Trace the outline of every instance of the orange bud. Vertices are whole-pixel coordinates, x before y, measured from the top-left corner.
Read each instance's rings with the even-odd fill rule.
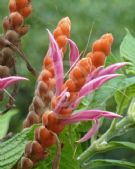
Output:
[[[69,17],[64,17],[66,18],[62,18],[58,23],[58,26],[60,26],[64,23],[69,23],[67,24],[71,25],[71,21],[70,21]]]
[[[51,146],[56,143],[56,139],[54,135],[46,128],[43,126],[40,127],[35,130],[35,140],[36,140],[43,146],[41,147],[47,148]]]
[[[9,18],[7,17],[6,16],[3,20],[3,25],[4,31],[6,31],[10,29],[11,25],[9,21]]]
[[[22,9],[27,6],[28,2],[28,0],[16,0],[16,5],[18,10]]]
[[[23,157],[21,159],[21,167],[20,165],[21,169],[32,169],[33,167],[33,163],[29,158]]]
[[[100,52],[95,52],[90,55],[90,57],[94,66],[97,67],[104,65],[105,61],[105,57],[106,58],[104,53],[99,51]]]
[[[77,65],[70,73],[69,77],[72,79],[74,79],[78,80],[80,78],[84,78],[83,72],[81,70]]]
[[[54,30],[53,34],[55,39],[56,39],[63,34],[63,33],[60,27],[58,27]]]
[[[67,41],[66,36],[62,35],[63,36],[59,36],[56,40],[58,44],[59,48],[63,48],[67,43]]]
[[[61,29],[65,36],[66,35],[68,38],[70,34],[70,27],[69,23],[66,22],[61,24]]]
[[[32,5],[30,5],[26,6],[23,10],[22,8],[21,14],[24,18],[28,17],[32,12]]]
[[[95,52],[99,51],[103,52],[106,56],[110,53],[111,49],[111,45],[109,41],[107,39],[103,39],[102,37],[102,39],[95,41],[92,46],[92,51]]]
[[[68,79],[65,83],[65,89],[67,86],[67,90],[70,92],[74,92],[76,89],[76,87],[74,81],[72,79]]]
[[[24,26],[22,27],[18,27],[20,28],[15,29],[17,33],[21,36],[24,36],[29,30],[29,26]]]
[[[48,123],[47,128],[52,131],[56,133],[59,133],[64,129],[65,125],[61,123],[60,118],[59,120],[57,115],[58,114],[56,114],[52,112],[53,113],[48,114]]]
[[[72,113],[72,109],[70,108],[62,108],[59,113],[59,114],[65,116],[63,115],[68,116]]]
[[[52,73],[49,71],[45,69],[43,70],[42,71],[40,75],[39,80],[46,82],[47,81],[51,78],[52,78]]]
[[[10,0],[9,3],[9,9],[10,13],[17,11],[16,10],[16,4],[15,0]]]
[[[101,36],[102,39],[106,39],[112,44],[114,39],[113,38],[112,34],[111,33],[107,33]]]
[[[12,14],[11,12],[10,18],[9,16],[12,26],[14,27],[18,27],[22,25],[23,23],[23,19],[22,15],[21,15],[17,12],[13,12]]]
[[[51,57],[47,56],[46,55],[43,62],[43,66],[46,68],[50,66],[51,64],[52,66],[52,61]]]

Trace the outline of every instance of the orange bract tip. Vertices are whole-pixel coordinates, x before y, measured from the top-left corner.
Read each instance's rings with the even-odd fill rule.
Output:
[[[59,119],[57,114],[52,112],[52,114],[51,112],[48,116],[48,124],[47,128],[52,131],[56,133],[59,133],[64,129],[65,125],[61,123],[60,119]]]
[[[18,10],[22,9],[28,5],[28,0],[16,0],[16,5]]]
[[[65,89],[67,86],[67,90],[70,92],[74,92],[76,89],[76,87],[73,80],[72,79],[68,79],[65,83]]]
[[[47,56],[46,55],[43,62],[43,66],[46,68],[51,65],[52,65],[52,61],[51,57]]]
[[[100,52],[94,52],[94,53],[90,55],[90,57],[94,66],[97,67],[104,65],[105,61],[105,57],[106,58],[104,53],[99,51]]]
[[[70,108],[62,108],[59,113],[60,115],[64,115],[67,116],[71,115],[72,111],[72,109]]]
[[[70,21],[69,17],[65,17],[63,18],[58,22],[58,26],[60,26],[64,23],[69,23],[67,24],[71,25],[71,21]]]
[[[71,27],[69,23],[65,22],[66,23],[61,24],[61,26],[60,26],[62,31],[64,34],[64,36],[65,34],[68,38],[70,34],[70,31]]]
[[[9,9],[10,13],[17,11],[16,10],[16,4],[15,0],[10,0],[9,3]]]
[[[58,27],[54,30],[53,34],[55,39],[56,39],[63,34],[63,33],[60,27]]]
[[[92,46],[92,51],[95,52],[99,51],[103,52],[106,56],[110,53],[111,50],[111,46],[110,42],[106,39],[102,39],[104,38],[100,39],[94,42]]]
[[[56,139],[54,135],[46,128],[44,126],[40,126],[42,127],[37,128],[35,132],[35,140],[36,140],[41,144],[43,148],[46,148],[51,146],[56,143]]]
[[[12,12],[14,13],[11,13],[9,18],[13,27],[18,27],[22,25],[24,20],[23,19],[22,15],[17,12]]]
[[[114,39],[112,34],[111,33],[107,33],[101,36],[102,39],[106,39],[112,44]]]
[[[49,73],[49,71],[45,69],[45,70],[42,71],[40,75],[39,80],[46,82],[47,81],[51,78],[52,78],[52,75],[50,71]]]
[[[63,48],[67,43],[67,39],[66,36],[59,36],[56,40],[58,44],[59,48]]]
[[[26,6],[26,7],[22,9],[21,14],[24,18],[28,17],[32,12],[32,5],[30,5]]]

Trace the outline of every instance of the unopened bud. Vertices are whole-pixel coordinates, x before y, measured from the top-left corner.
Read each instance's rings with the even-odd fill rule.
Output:
[[[20,27],[23,23],[24,19],[23,21],[23,18],[21,14],[17,12],[13,12],[13,14],[12,12],[9,18],[10,18],[10,21],[13,27],[15,28],[16,27]]]
[[[10,20],[9,22],[9,17],[5,17],[3,20],[3,25],[4,31],[6,31],[10,29],[11,27]]]
[[[8,67],[6,66],[4,66],[0,65],[0,78],[2,78],[8,76],[10,71]]]
[[[11,42],[11,43],[15,44],[19,41],[19,37],[18,33],[17,33],[13,30],[8,30],[6,33],[5,38]]]
[[[24,36],[29,30],[29,26],[22,26],[24,27],[20,27],[16,29],[16,31],[20,36]]]
[[[10,13],[17,11],[16,10],[16,4],[15,0],[10,0],[9,3],[9,9]]]
[[[44,157],[44,151],[41,145],[36,141],[31,141],[26,145],[25,150],[25,154],[24,155],[32,160],[34,163],[38,161],[43,159]]]
[[[29,119],[30,125],[39,123],[40,122],[40,118],[36,113],[31,111],[31,113],[30,111],[27,118]]]
[[[21,164],[21,169],[32,169],[33,167],[33,163],[29,158],[23,157],[21,158],[21,162],[20,166]]]

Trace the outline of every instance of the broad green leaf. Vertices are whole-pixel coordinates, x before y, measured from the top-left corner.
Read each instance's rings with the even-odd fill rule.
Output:
[[[122,92],[117,91],[115,94],[115,98],[117,105],[117,112],[120,114],[122,114],[127,107],[128,107],[129,103],[133,96],[134,98],[135,94],[135,84],[134,84],[130,86],[126,88],[127,89],[120,91]]]
[[[134,169],[135,168],[135,164],[133,163],[121,160],[113,160],[107,159],[105,160],[99,159],[95,160],[92,160],[84,165],[82,168],[89,169],[95,168],[95,167],[110,166],[120,166],[125,168]]]
[[[24,151],[25,145],[28,140],[32,140],[33,139],[34,131],[36,127],[37,126],[32,126],[31,128],[25,129],[20,133],[16,135],[12,138],[4,142],[0,143],[0,169],[11,169],[16,163],[20,158],[22,155]]]
[[[125,59],[130,61],[134,63],[135,63],[135,54],[134,56],[135,52],[135,39],[127,29],[126,30],[126,35],[123,40],[120,47],[120,53],[121,57],[125,58]]]
[[[18,110],[15,109],[13,110],[8,111],[6,114],[2,115],[0,115],[0,139],[4,137],[6,134],[8,130],[10,121],[11,118],[18,113]]]
[[[135,151],[135,143],[130,142],[118,141],[112,141],[108,144],[111,146],[115,148],[128,148],[134,151]]]
[[[129,66],[129,69],[127,69],[128,74],[129,73],[135,74],[135,39],[127,29],[126,30],[126,35],[123,40],[120,47],[120,54],[123,59],[132,63],[132,66]]]

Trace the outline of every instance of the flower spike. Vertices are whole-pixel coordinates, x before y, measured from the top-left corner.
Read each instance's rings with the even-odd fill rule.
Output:
[[[23,77],[17,76],[9,76],[11,77],[1,78],[0,79],[0,90],[2,90],[11,85],[17,82],[18,81],[24,80],[28,80],[28,79]]]
[[[64,76],[63,63],[62,59],[61,52],[53,36],[49,30],[47,30],[49,35],[50,43],[50,45],[52,56],[51,56],[53,61],[55,74],[56,84],[56,95],[60,95],[63,83]]]

